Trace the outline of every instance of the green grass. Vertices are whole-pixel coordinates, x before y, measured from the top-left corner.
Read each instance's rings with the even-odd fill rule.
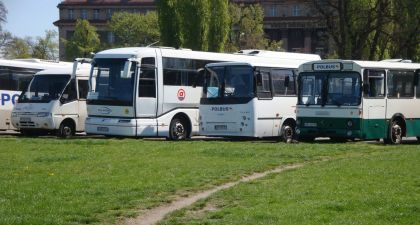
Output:
[[[304,167],[269,176],[249,183],[243,183],[233,188],[221,192],[186,209],[175,212],[165,220],[161,224],[256,224],[379,224],[420,224],[420,145],[403,145],[401,146],[381,146],[384,150],[371,153],[339,158],[332,161],[309,164]],[[345,144],[350,148],[357,146],[361,148],[379,146],[362,144],[350,145]]]
[[[2,136],[0,140],[0,224],[112,224],[120,217],[135,216],[138,210],[157,206],[173,200],[175,196],[206,189],[218,184],[237,179],[241,176],[257,171],[263,171],[284,164],[311,161],[327,156],[342,156],[362,153],[384,151],[383,145],[357,143],[349,144],[308,144],[288,145],[280,143],[261,141],[233,142],[225,141],[201,141],[175,142],[129,139],[98,139],[86,138],[66,140],[51,138],[21,138]]]

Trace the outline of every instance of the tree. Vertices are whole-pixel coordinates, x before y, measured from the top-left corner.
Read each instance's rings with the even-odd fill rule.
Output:
[[[210,14],[209,13],[209,0],[190,0],[188,1],[179,1],[178,7],[180,8],[181,16],[182,19],[181,24],[181,28],[183,35],[183,42],[182,47],[190,48],[194,50],[208,51],[208,44],[209,18]]]
[[[229,0],[211,0],[210,3],[210,18],[208,38],[208,43],[209,43],[208,47],[209,51],[218,52],[223,52],[225,44],[227,40],[229,32]]]
[[[246,6],[234,4],[229,4],[230,26],[230,31],[229,38],[225,46],[225,50],[232,52],[237,51],[241,49],[256,49],[281,50],[281,42],[274,41],[270,42],[265,36],[263,25],[263,21],[264,15],[262,7],[258,4]]]
[[[181,28],[181,20],[180,9],[177,4],[179,0],[156,0],[157,9],[159,26],[161,37],[161,43],[164,45],[178,48],[182,46],[183,40],[183,36]]]
[[[140,14],[124,12],[120,13],[116,13],[112,16],[111,20],[108,25],[110,29],[115,35],[117,38],[117,45],[122,46],[137,46],[148,45],[159,40],[160,37],[158,19],[156,12],[149,12],[146,14]]]
[[[82,20],[78,19],[76,23],[75,30],[74,34],[70,40],[61,40],[64,42],[66,51],[66,60],[72,60],[78,57],[89,57],[90,53],[95,51],[99,48],[100,44],[100,40],[95,27],[91,26],[87,20]]]
[[[0,1],[0,31],[2,30],[1,23],[2,23],[6,22],[7,18],[7,13],[8,13],[6,8],[3,2],[4,1]]]
[[[13,37],[11,41],[4,47],[3,56],[4,57],[8,59],[26,58],[30,58],[31,56],[31,47],[30,42],[31,44],[31,39],[29,38],[24,39],[16,37]]]
[[[46,31],[45,32],[45,37],[37,37],[36,41],[37,42],[33,43],[32,50],[32,57],[35,58],[54,60],[58,57],[58,47],[57,32],[53,30],[48,30]]]
[[[394,0],[393,2],[394,4],[392,8],[392,18],[393,24],[392,35],[390,35],[391,40],[392,44],[390,44],[391,52],[391,57],[396,58],[400,58],[411,59],[419,63],[420,61],[420,1],[406,0]]]

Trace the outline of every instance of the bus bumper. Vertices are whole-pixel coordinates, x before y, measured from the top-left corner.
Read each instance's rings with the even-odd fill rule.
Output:
[[[360,130],[342,129],[334,129],[314,128],[300,128],[298,127],[296,131],[296,135],[297,134],[299,138],[308,138],[325,137],[336,138],[355,139],[361,139],[363,138]]]
[[[91,134],[111,136],[136,136],[136,119],[110,118],[105,118],[91,117],[87,117],[85,125],[85,130],[87,134]]]

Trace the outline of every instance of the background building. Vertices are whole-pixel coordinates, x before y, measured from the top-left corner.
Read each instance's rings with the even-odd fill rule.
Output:
[[[316,13],[311,10],[311,5],[310,1],[304,0],[229,0],[236,3],[251,4],[259,3],[263,7],[265,16],[264,21],[264,28],[268,38],[272,40],[282,40],[284,50],[294,52],[315,53],[325,55],[328,51],[328,46],[324,25],[317,20]],[[145,13],[156,8],[154,0],[64,0],[58,5],[59,11],[59,20],[53,23],[59,28],[59,37],[68,39],[73,35],[75,24],[77,19],[87,19],[92,25],[96,27],[102,43],[108,43],[112,44],[115,40],[114,35],[107,30],[107,22],[112,16],[114,12],[125,11],[136,13]],[[60,59],[63,59],[65,54],[63,45],[60,41]]]

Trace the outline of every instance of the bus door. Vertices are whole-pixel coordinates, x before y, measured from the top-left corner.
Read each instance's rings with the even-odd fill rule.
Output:
[[[87,112],[86,101],[88,90],[89,90],[88,81],[87,79],[81,79],[79,78],[75,81],[77,82],[78,94],[78,115],[79,113],[78,125],[77,130],[84,131],[85,129],[85,121],[87,116]]]
[[[363,73],[364,79],[363,91],[364,93],[363,110],[365,111],[364,118],[364,127],[363,131],[366,139],[376,139],[385,137],[387,130],[385,118],[386,114],[385,84],[385,70],[375,70],[365,69]]]
[[[140,119],[137,125],[137,135],[142,136],[157,136],[157,121],[156,117],[157,111],[157,99],[156,76],[157,74],[156,59],[153,55],[153,57],[143,57],[137,70],[137,90],[135,108],[136,106],[136,117]]]
[[[66,87],[61,97],[60,98],[60,106],[57,111],[58,112],[53,112],[53,114],[60,115],[63,117],[69,117],[73,118],[77,120],[78,116],[79,107],[77,99],[77,93],[76,82],[74,78],[72,78],[70,82]]]

